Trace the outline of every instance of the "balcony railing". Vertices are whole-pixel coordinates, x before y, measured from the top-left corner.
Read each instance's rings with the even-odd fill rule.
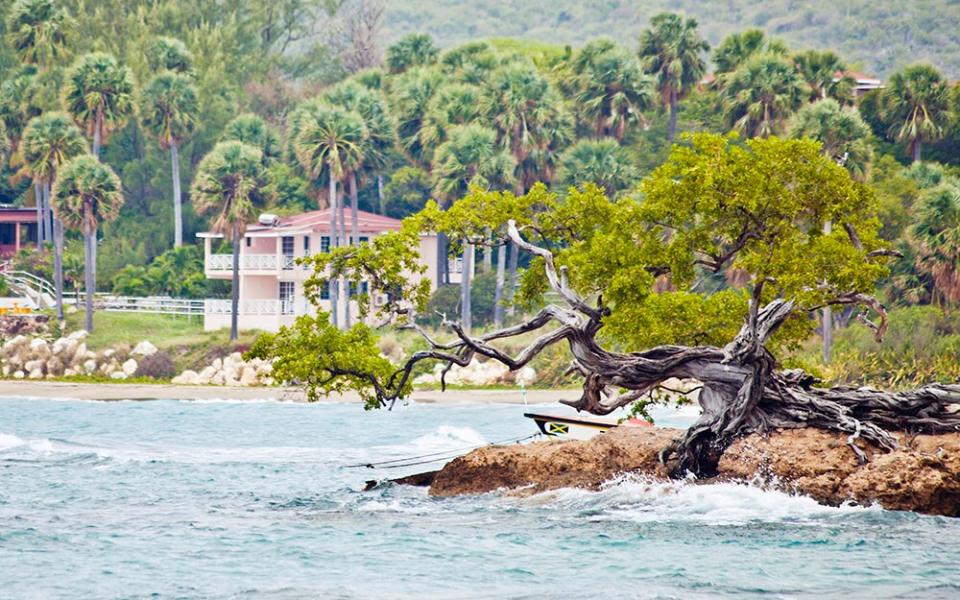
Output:
[[[240,270],[256,270],[260,271],[277,269],[277,255],[273,254],[244,254],[240,256]],[[207,257],[206,268],[209,271],[232,271],[233,259],[232,254],[212,254]]]
[[[308,313],[308,302],[304,299],[299,299],[287,299],[281,300],[275,299],[241,300],[238,307],[238,314],[252,316],[301,315]],[[231,299],[207,299],[205,303],[205,312],[209,315],[231,315]]]

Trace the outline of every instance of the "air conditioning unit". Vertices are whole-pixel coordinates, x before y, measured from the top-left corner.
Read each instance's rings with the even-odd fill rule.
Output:
[[[268,213],[265,213],[260,215],[258,220],[259,224],[266,226],[272,227],[276,227],[279,223],[280,218],[276,215]]]

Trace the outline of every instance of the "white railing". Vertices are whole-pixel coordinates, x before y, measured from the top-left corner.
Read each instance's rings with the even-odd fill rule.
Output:
[[[240,270],[276,270],[277,266],[277,255],[273,254],[245,254],[240,256]],[[206,263],[206,269],[209,271],[231,271],[233,264],[233,258],[231,254],[212,254],[207,256]]]
[[[127,312],[185,315],[203,315],[205,308],[205,300],[199,299],[189,299],[165,297],[140,297],[106,296],[96,295],[95,304],[98,309],[110,312]]]
[[[461,274],[463,271],[463,259],[460,257],[456,258],[452,258],[448,260],[448,272],[451,274]]]
[[[295,268],[297,258],[292,255],[282,255],[282,268],[285,270],[291,270]]]
[[[238,306],[238,314],[252,316],[301,315],[308,313],[308,302],[304,299],[299,299],[289,299],[281,300],[275,299],[241,300]],[[204,309],[208,315],[232,315],[231,299],[208,299],[204,301]]]

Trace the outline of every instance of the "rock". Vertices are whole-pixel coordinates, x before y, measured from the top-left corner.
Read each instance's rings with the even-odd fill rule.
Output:
[[[70,340],[73,340],[79,343],[84,342],[87,337],[88,337],[89,333],[85,330],[78,330],[73,332],[66,337]]]
[[[109,359],[113,358],[116,354],[116,350],[111,348],[110,349],[104,350],[101,355],[103,359]]]
[[[10,376],[11,372],[11,368],[10,365],[3,365],[2,369],[2,373],[4,377]]]
[[[132,355],[139,356],[150,356],[154,354],[158,351],[157,347],[150,342],[145,340],[137,344],[131,352]]]
[[[71,368],[66,368],[63,373],[63,375],[68,377],[71,376],[77,375],[78,373],[75,369]]]
[[[88,374],[93,374],[97,369],[97,364],[95,360],[91,359],[87,359],[83,364],[83,370]]]
[[[515,376],[515,380],[518,384],[522,384],[528,386],[532,384],[536,381],[537,373],[532,367],[526,366],[518,371]]]
[[[234,352],[229,355],[226,359],[224,359],[225,365],[229,359],[230,364],[237,365],[243,363],[242,354],[239,352]]]
[[[138,365],[137,361],[131,358],[124,362],[121,367],[122,372],[128,377],[132,377],[136,373]]]
[[[210,378],[209,383],[216,385],[224,385],[225,381],[224,373],[221,371],[216,371]]]
[[[222,369],[224,361],[220,358],[215,358],[212,362],[210,366],[214,371],[218,371]]]
[[[735,441],[719,459],[717,481],[751,481],[793,493],[803,493],[827,505],[838,505],[851,501],[866,504],[877,503],[887,509],[960,517],[960,434],[920,435],[894,452],[884,452],[865,444],[861,446],[871,459],[861,466],[847,445],[844,434],[809,428],[778,431],[767,436],[753,435]],[[437,475],[429,491],[436,496],[483,493],[506,488],[525,494],[563,487],[595,488],[624,473],[636,473],[657,479],[667,478],[666,468],[657,460],[657,453],[682,431],[668,428],[619,427],[586,441],[553,440],[524,445],[482,447],[447,464]]]
[[[30,352],[39,358],[46,358],[51,354],[50,347],[47,341],[42,338],[34,338],[29,345]]]
[[[55,355],[59,355],[63,354],[66,348],[69,341],[65,338],[61,337],[54,342],[51,347],[51,352]]]
[[[412,382],[414,386],[421,386],[434,385],[438,383],[437,377],[429,373],[420,375],[414,378]]]
[[[35,370],[41,370],[45,365],[45,360],[39,359],[34,359],[24,363],[24,370],[29,373]]]
[[[22,345],[26,343],[28,339],[25,335],[17,335],[3,344],[2,349],[3,353],[6,355],[11,353]]]
[[[20,370],[18,370],[13,373],[13,377],[16,379],[23,379],[25,376],[24,371]]]
[[[195,371],[189,370],[185,370],[179,375],[173,378],[172,378],[171,382],[175,384],[186,385],[194,385],[198,383],[198,375]]]
[[[85,343],[81,341],[73,340],[77,342],[77,346],[74,353],[74,359],[86,360],[88,358],[92,358],[87,356],[88,352],[88,349]]]
[[[255,386],[259,384],[256,367],[248,366],[243,368],[239,381],[239,385],[244,386]]]
[[[38,368],[37,369],[31,370],[29,373],[28,378],[31,379],[42,379],[44,375],[42,370]]]
[[[57,376],[63,374],[64,368],[64,363],[58,356],[52,356],[45,362],[45,369],[48,376],[52,375]]]
[[[118,380],[124,380],[128,378],[127,374],[123,371],[114,371],[109,374],[111,379]]]

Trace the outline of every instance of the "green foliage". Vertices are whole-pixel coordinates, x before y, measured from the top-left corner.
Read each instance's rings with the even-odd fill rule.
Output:
[[[836,100],[829,98],[805,106],[796,113],[789,123],[789,129],[791,137],[805,137],[813,139],[821,143],[823,154],[841,164],[855,177],[861,180],[866,178],[873,154],[870,143],[871,131],[855,109],[842,107]]]
[[[122,125],[133,110],[133,96],[134,86],[132,73],[129,68],[120,65],[112,55],[100,52],[95,52],[80,57],[71,68],[67,76],[63,91],[63,102],[65,110],[71,114],[77,122],[87,127],[90,135],[94,135],[95,128],[99,128],[101,134],[106,134]]]
[[[890,138],[907,144],[907,150],[912,156],[915,162],[920,160],[922,142],[938,141],[944,134],[950,117],[948,108],[949,94],[948,84],[936,69],[928,65],[913,65],[893,75],[880,98],[880,114],[882,121],[887,127],[887,134]]]
[[[61,169],[53,188],[51,201],[57,214],[66,228],[80,231],[85,235],[95,234],[99,225],[116,219],[124,202],[122,186],[120,180],[111,168],[90,155],[84,154],[73,159]]]
[[[566,187],[590,183],[603,188],[608,196],[613,197],[619,193],[633,188],[640,178],[639,173],[628,151],[611,139],[601,140],[582,140],[569,148],[560,156],[557,182]]]
[[[317,401],[321,394],[356,392],[365,403],[365,409],[379,408],[372,381],[388,382],[395,369],[392,363],[380,355],[375,332],[360,322],[344,332],[333,326],[327,313],[321,312],[314,316],[300,316],[292,327],[282,327],[277,334],[261,334],[245,357],[275,358],[272,372],[275,379],[298,383],[306,387],[308,401]],[[409,380],[400,392],[402,396],[408,395],[412,389]]]
[[[193,133],[197,118],[198,105],[197,92],[190,78],[184,75],[165,71],[153,78],[147,85],[142,94],[140,109],[140,117],[142,126],[155,137],[163,148],[168,148],[172,145],[178,145]]]
[[[207,298],[217,294],[220,282],[205,279],[202,250],[199,246],[182,246],[170,250],[157,257],[146,267],[135,265],[127,265],[115,274],[112,279],[112,289],[114,294],[128,296],[169,296],[179,298]]]
[[[415,167],[402,167],[394,172],[384,190],[385,215],[394,218],[404,218],[421,210],[429,199],[432,193],[432,184],[429,173],[422,169]]]
[[[471,281],[471,307],[472,323],[474,327],[485,327],[491,325],[494,319],[496,274],[492,272],[477,274]],[[443,316],[452,320],[460,311],[461,287],[458,283],[439,287],[430,297],[424,314],[417,319],[418,323],[429,327],[441,328]]]
[[[409,34],[387,49],[385,62],[390,72],[395,74],[404,72],[413,67],[429,66],[437,62],[440,52],[429,35],[413,33]]]
[[[236,240],[245,230],[246,224],[254,220],[258,212],[266,203],[264,192],[267,175],[262,163],[262,153],[255,147],[236,141],[220,142],[200,163],[191,190],[191,199],[198,213],[212,215],[212,229],[230,240]]]
[[[753,54],[723,80],[721,99],[728,126],[748,136],[765,137],[784,133],[786,121],[794,111],[800,108],[811,92],[791,62],[779,53],[765,52]]]
[[[700,82],[706,72],[706,64],[702,55],[709,50],[709,44],[699,36],[697,20],[693,19],[685,19],[678,14],[662,13],[651,18],[651,28],[641,33],[639,53],[645,70],[655,75],[657,88],[660,92],[662,104],[669,106],[671,102],[684,97]]]

